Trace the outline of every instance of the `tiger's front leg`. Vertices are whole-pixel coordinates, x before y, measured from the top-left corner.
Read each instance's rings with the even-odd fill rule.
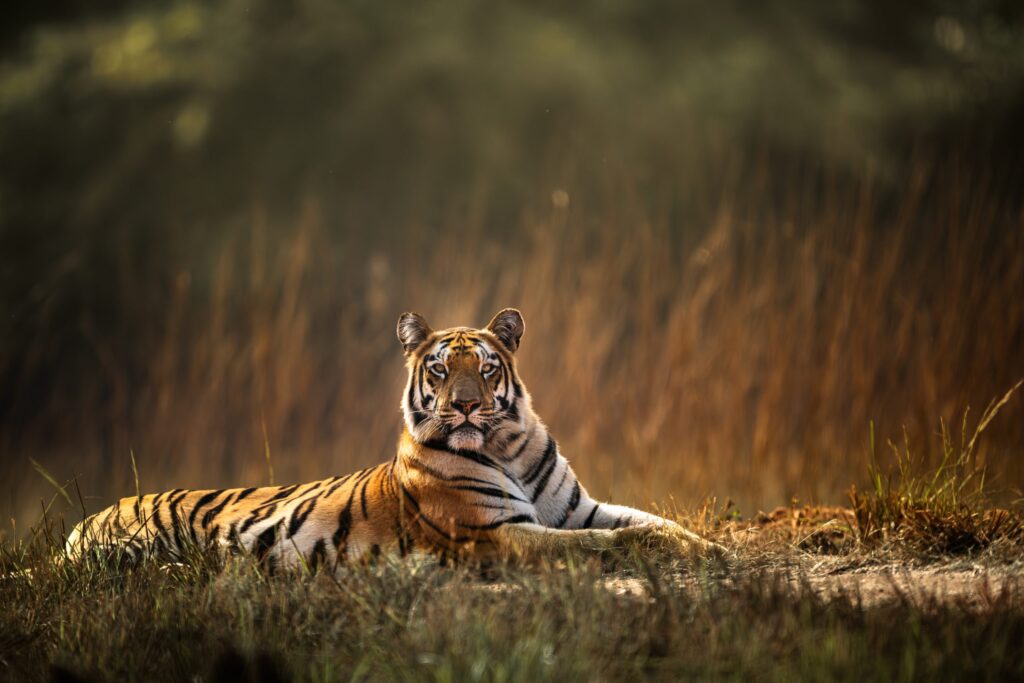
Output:
[[[616,532],[609,529],[590,529],[570,530],[556,529],[533,523],[504,524],[493,531],[489,538],[497,552],[498,556],[506,560],[533,561],[545,558],[557,558],[573,552],[601,552],[616,548]]]
[[[663,517],[625,506],[599,502],[589,499],[581,503],[567,525],[571,529],[613,530],[620,532],[619,538],[638,538],[648,535],[662,535],[676,538],[684,544],[706,550],[724,550],[721,546],[705,539],[674,522]]]
[[[547,557],[559,557],[572,552],[599,553],[614,550],[620,550],[631,544],[668,545],[674,550],[684,552],[694,549],[721,551],[721,547],[681,528],[676,523],[658,517],[661,523],[646,522],[618,528],[558,529],[532,523],[506,524],[494,530],[490,538],[497,550],[498,555],[506,559],[531,561]]]

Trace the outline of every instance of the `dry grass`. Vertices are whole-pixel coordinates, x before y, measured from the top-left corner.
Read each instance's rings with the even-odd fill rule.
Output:
[[[977,454],[981,435],[1023,383],[1019,382],[1000,399],[989,404],[972,430],[968,428],[968,413],[964,414],[958,444],[944,422],[942,428],[943,460],[931,471],[921,471],[920,463],[916,463],[906,439],[901,447],[890,441],[889,445],[898,464],[896,476],[884,474],[875,463],[872,468],[873,489],[862,493],[853,488],[850,495],[859,540],[865,543],[892,543],[941,554],[959,553],[982,549],[999,542],[1024,543],[1024,517],[1020,509],[991,509],[985,484],[986,471],[978,462]]]
[[[385,559],[373,564],[340,567],[335,575],[298,570],[267,576],[253,559],[196,552],[168,567],[149,562],[129,570],[92,561],[71,565],[51,562],[60,533],[52,524],[40,526],[31,541],[0,545],[0,572],[32,570],[0,577],[0,676],[16,680],[304,680],[615,680],[699,678],[749,680],[1002,680],[1022,675],[1019,647],[1024,621],[1018,553],[977,555],[970,564],[934,564],[910,573],[896,551],[861,553],[862,547],[846,546],[837,558],[798,541],[810,530],[830,528],[823,520],[845,512],[792,508],[755,520],[764,533],[760,543],[733,543],[729,561],[698,556],[652,555],[649,548],[627,547],[598,559],[570,556],[536,566],[442,567],[423,558]],[[886,564],[866,573],[863,564]]]
[[[703,678],[749,680],[999,680],[1022,675],[1018,644],[1024,629],[1024,603],[1022,599],[1020,511],[988,510],[984,481],[972,464],[981,433],[1011,398],[1013,390],[986,409],[970,436],[933,471],[912,471],[908,454],[901,454],[899,473],[869,494],[852,494],[854,508],[788,506],[744,520],[709,501],[697,510],[675,511],[676,519],[728,546],[726,554],[682,554],[654,545],[628,542],[600,556],[569,554],[530,565],[444,566],[427,557],[393,558],[313,574],[304,568],[267,575],[252,557],[222,555],[192,546],[177,563],[124,566],[116,555],[62,563],[63,520],[48,516],[24,540],[0,543],[0,675],[14,679],[263,681],[304,680],[595,680]]]
[[[881,437],[903,435],[924,466],[934,466],[947,456],[930,432],[937,416],[949,422],[967,405],[983,403],[1024,374],[1024,234],[1019,216],[988,194],[982,178],[924,178],[932,169],[924,165],[898,194],[876,201],[870,183],[795,182],[779,203],[766,174],[750,173],[724,187],[715,206],[652,201],[624,186],[597,197],[572,189],[525,210],[518,228],[504,233],[481,223],[483,198],[457,205],[442,225],[408,224],[396,239],[374,241],[342,219],[326,220],[310,202],[286,229],[259,211],[231,232],[214,258],[183,259],[172,282],[160,283],[149,313],[159,323],[128,339],[93,336],[99,372],[74,395],[54,394],[47,410],[3,440],[4,513],[31,521],[48,486],[28,465],[32,456],[63,482],[75,474],[91,508],[134,488],[128,450],[136,452],[143,490],[265,483],[270,463],[278,481],[303,481],[389,458],[400,426],[398,403],[404,371],[392,324],[401,310],[417,309],[438,325],[481,324],[500,306],[518,305],[528,322],[519,366],[537,406],[585,482],[596,494],[644,506],[674,498],[690,504],[707,496],[736,500],[745,515],[790,499],[838,503],[851,483],[865,484],[870,455],[862,437],[871,422]],[[1010,404],[971,456],[988,467],[1005,501],[1021,483],[1020,448],[1024,434],[1019,405]],[[144,288],[145,276],[122,260],[125,291]]]

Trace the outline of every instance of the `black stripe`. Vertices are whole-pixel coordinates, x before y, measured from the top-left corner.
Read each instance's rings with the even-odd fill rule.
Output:
[[[526,514],[521,514],[509,518],[503,519],[484,525],[474,525],[458,523],[458,526],[469,529],[476,530],[493,530],[505,524],[528,523],[536,523],[535,519],[532,515]]]
[[[394,472],[395,464],[397,461],[398,456],[397,453],[387,465],[387,475],[384,481],[387,486],[386,490],[391,492],[389,495],[396,493],[397,491],[394,487]]]
[[[400,518],[396,521],[395,534],[398,540],[400,556],[404,557],[407,551],[405,534],[403,528],[402,520]]]
[[[526,433],[525,431],[516,431],[511,433],[507,433],[503,435],[500,442],[500,446],[496,446],[495,450],[504,451],[513,443],[521,437],[525,437]]]
[[[248,516],[238,529],[238,533],[244,533],[254,524],[266,518],[262,514],[262,509],[258,507],[255,511],[251,511]]]
[[[600,503],[595,503],[594,507],[589,514],[582,526],[582,528],[591,528],[591,525],[595,517],[597,511],[600,506]]]
[[[556,495],[561,488],[567,478],[570,469],[567,465],[564,470],[563,475],[558,484],[553,490],[551,495]]]
[[[267,505],[287,497],[299,487],[298,483],[287,487],[284,487],[276,494],[262,503],[260,507]]]
[[[327,489],[317,494],[317,498],[323,499],[330,496],[340,487],[350,480],[353,474],[348,474],[333,484]]]
[[[453,535],[445,531],[422,512],[417,500],[412,495],[404,485],[401,485],[402,492],[412,505],[416,515],[416,519],[424,522],[430,528],[443,537],[452,542],[465,542],[471,540],[469,537],[461,537]]]
[[[520,416],[517,402],[514,398],[510,403],[509,407],[506,411],[508,418],[515,421],[518,421]]]
[[[513,457],[514,460],[519,457],[528,445],[532,440],[536,430],[532,429],[529,434],[526,435],[522,444],[518,448],[516,452]]]
[[[447,475],[440,471],[433,468],[416,458],[408,455],[405,459],[406,463],[416,468],[437,479],[449,482],[461,481],[474,482],[484,484],[491,484],[493,481],[462,475]]]
[[[368,514],[366,496],[366,490],[370,480],[365,480],[360,491],[360,501],[361,511],[364,519],[368,519]]]
[[[241,544],[237,527],[237,522],[230,525],[226,534],[225,537],[229,551],[237,553],[241,549]]]
[[[222,489],[217,491],[213,491],[204,495],[195,503],[189,516],[189,525],[194,531],[195,520],[201,508],[212,502],[220,495],[225,492]]]
[[[236,503],[244,499],[253,493],[257,490],[254,486],[243,490],[234,501]]]
[[[410,493],[403,483],[400,483],[401,490],[405,498],[407,498],[412,505],[414,512],[419,513],[420,509],[418,502],[414,496]]]
[[[284,502],[282,499],[292,495],[299,488],[298,484],[284,487],[278,493],[266,501],[258,505],[239,529],[239,533],[243,533],[254,524],[258,522],[264,521],[272,516]]]
[[[253,552],[257,560],[261,561],[265,559],[275,544],[277,535],[277,525],[276,523],[269,526],[262,532],[257,537],[253,547]]]
[[[421,363],[419,367],[418,380],[418,389],[420,401],[418,407],[422,408],[425,395],[423,388],[424,375],[425,373],[424,367],[425,363]]]
[[[357,484],[361,482],[365,479],[369,477],[375,471],[378,466],[373,466],[360,471],[358,476],[355,482]]]
[[[369,483],[369,479],[376,470],[378,466],[374,466],[361,472],[354,485],[354,489],[359,487],[359,483],[363,483],[361,489],[359,490],[361,511],[364,519],[368,519],[368,513],[366,499],[366,489]]]
[[[182,521],[178,511],[181,501],[190,493],[186,490],[182,490],[178,496],[168,502],[168,506],[171,517],[171,530],[173,534],[177,549],[181,551],[184,547],[183,540],[181,534]]]
[[[156,528],[156,533],[158,537],[161,535],[166,533],[167,529],[160,516],[160,506],[155,505],[155,499],[153,507],[150,517],[153,521]]]
[[[457,449],[449,447],[445,442],[436,439],[423,443],[424,447],[445,452],[464,458],[481,465],[500,471],[505,471],[502,467],[487,456],[479,452],[463,449]]]
[[[551,458],[549,466],[541,476],[531,498],[531,502],[536,502],[544,490],[558,462],[557,458]],[[567,463],[565,468],[568,468]]]
[[[581,494],[581,490],[578,478],[574,483],[573,491],[570,498],[569,508],[569,512],[575,511],[579,503],[580,498]]]
[[[290,538],[296,534],[309,516],[317,503],[317,498],[311,497],[299,504],[293,512],[288,526],[287,537]]]
[[[336,549],[340,547],[342,543],[346,541],[351,529],[352,520],[351,509],[355,494],[354,487],[345,505],[339,515],[338,523],[338,527],[332,538],[333,543]]]
[[[206,512],[201,520],[201,524],[204,529],[209,526],[212,520],[230,503],[237,503],[241,496],[241,492],[236,495],[233,501],[231,495],[226,496],[224,500],[220,503]]]
[[[471,491],[484,495],[505,500],[511,500],[524,503],[528,501],[513,495],[502,489],[494,487],[487,487],[468,485],[458,485],[451,487],[452,489]]]
[[[315,543],[309,559],[309,563],[311,570],[315,570],[325,562],[326,558],[326,550],[324,538],[320,538]]]
[[[547,445],[542,455],[534,465],[523,480],[523,484],[529,484],[537,478],[547,460],[553,457],[556,449],[556,445],[554,439],[549,435]]]
[[[254,524],[268,519],[276,510],[279,505],[276,503],[265,503],[251,511],[249,515],[238,530],[239,533],[244,533]]]
[[[506,477],[512,480],[516,480],[516,476],[507,469],[484,454],[469,450],[461,449],[454,449],[447,446],[444,442],[437,440],[431,440],[422,444],[424,447],[448,453],[471,461],[475,463],[495,470],[500,472]]]
[[[553,525],[558,528],[562,528],[578,505],[580,497],[580,487],[578,479],[574,483],[573,490],[566,508],[558,522]]]
[[[485,502],[476,502],[472,504],[474,508],[484,509],[488,509],[504,511],[510,511],[510,506],[506,504],[504,505],[493,504]]]
[[[507,402],[507,395],[511,387],[509,381],[509,371],[506,366],[504,362],[499,359],[499,366],[501,370],[501,378],[505,389],[503,398],[506,398],[506,404]]]

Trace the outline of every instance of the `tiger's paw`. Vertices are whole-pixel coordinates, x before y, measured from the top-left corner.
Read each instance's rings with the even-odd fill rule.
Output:
[[[670,520],[662,522],[651,522],[615,530],[617,539],[626,544],[639,546],[649,550],[666,552],[674,554],[689,554],[696,553],[721,558],[727,557],[728,551],[724,546],[708,540]]]

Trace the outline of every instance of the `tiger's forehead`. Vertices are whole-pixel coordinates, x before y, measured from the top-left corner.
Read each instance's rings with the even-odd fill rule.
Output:
[[[472,354],[484,359],[492,360],[498,357],[493,345],[477,330],[470,328],[453,328],[437,332],[437,338],[426,355],[426,359],[447,359],[454,355]]]

